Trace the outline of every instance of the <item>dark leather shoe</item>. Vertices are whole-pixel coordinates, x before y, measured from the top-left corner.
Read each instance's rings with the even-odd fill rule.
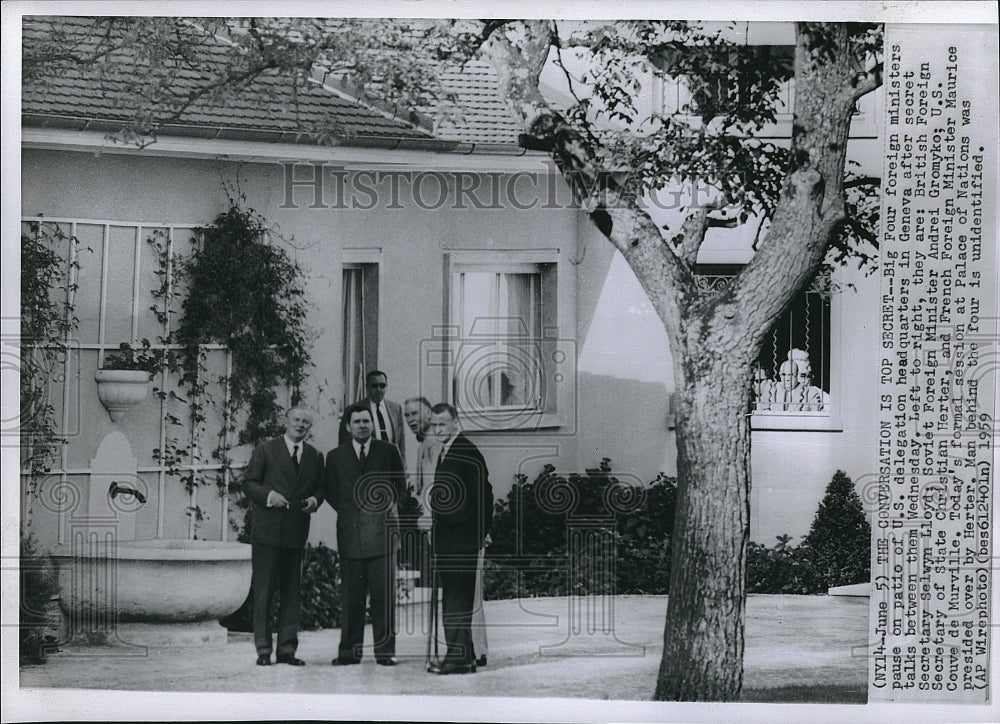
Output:
[[[286,664],[298,667],[305,666],[305,662],[301,659],[297,658],[293,655],[281,655],[276,658],[276,663],[281,664]]]
[[[335,666],[340,666],[360,664],[360,660],[357,659],[336,658],[332,660],[331,664]]]
[[[476,673],[476,663],[461,665],[462,664],[445,663],[432,672],[442,675],[463,674]]]
[[[488,656],[484,655],[478,658],[475,663],[479,667],[485,667],[487,664],[487,657]]]
[[[267,666],[271,665],[271,661],[270,654],[259,654],[255,663],[259,666]]]
[[[381,658],[376,660],[376,664],[383,666],[395,666],[398,662],[392,658]]]

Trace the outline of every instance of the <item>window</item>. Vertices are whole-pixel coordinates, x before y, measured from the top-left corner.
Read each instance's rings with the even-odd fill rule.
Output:
[[[465,377],[456,389],[456,401],[459,407],[541,409],[543,394],[541,376],[541,272],[529,267],[519,271],[462,271],[457,273],[455,317],[463,343],[458,367]]]
[[[342,361],[342,372],[344,383],[344,406],[352,404],[365,395],[365,371],[378,368],[379,290],[378,263],[346,263],[343,268],[342,309],[343,350]]]
[[[450,268],[448,346],[450,398],[462,414],[465,422],[481,429],[517,429],[542,425],[542,415],[556,412],[556,383],[564,377],[557,369],[565,359],[557,338],[556,295],[556,263],[510,262],[464,263],[460,254]],[[490,260],[503,257],[486,255]]]
[[[753,424],[755,428],[828,429],[840,424],[834,420],[834,402],[830,395],[835,378],[832,367],[833,357],[831,353],[832,321],[830,295],[809,287],[797,295],[766,336],[758,360],[757,370],[753,384]],[[700,265],[698,271],[699,283],[706,288],[727,283],[739,270],[739,265]]]
[[[758,362],[758,373],[754,383],[755,413],[830,412],[830,299],[815,291],[805,291],[796,296],[789,308],[772,329],[765,340]]]

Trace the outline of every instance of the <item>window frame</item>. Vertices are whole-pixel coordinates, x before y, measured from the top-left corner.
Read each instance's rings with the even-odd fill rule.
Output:
[[[442,381],[445,397],[454,405],[471,431],[524,431],[562,427],[567,423],[559,408],[559,393],[556,385],[541,379],[542,398],[539,405],[511,405],[472,409],[462,406],[458,389],[461,382],[457,376],[462,346],[471,342],[465,336],[460,312],[461,298],[460,274],[472,272],[505,273],[539,273],[538,310],[540,339],[528,340],[541,345],[540,358],[545,358],[550,346],[555,350],[559,343],[559,289],[560,257],[558,249],[509,249],[505,250],[453,250],[444,255],[444,296],[443,300],[445,323],[440,334],[444,347]]]
[[[367,273],[374,273],[376,289],[373,302],[375,309],[374,331],[373,333],[375,349],[373,355],[365,355],[365,374],[369,369],[380,369],[381,354],[384,347],[383,332],[384,326],[381,319],[381,313],[384,308],[383,300],[382,265],[383,259],[382,250],[377,248],[345,248],[342,253],[341,266],[341,285],[344,272],[351,269],[362,270],[362,280]],[[346,377],[342,378],[344,407],[351,405],[366,394],[364,384],[352,394],[349,381]],[[344,345],[347,331],[343,324],[343,309],[341,309],[340,349],[341,375],[345,374],[343,366],[345,352]],[[345,290],[341,288],[341,301]],[[366,310],[362,308],[362,316]]]
[[[753,411],[750,417],[751,430],[794,431],[843,431],[840,399],[842,394],[841,375],[843,348],[842,321],[839,294],[830,295],[830,319],[828,340],[829,348],[829,389],[824,391],[829,395],[830,403],[827,409],[820,411]],[[744,264],[702,264],[696,270],[697,275],[716,278],[736,275]],[[674,428],[673,403],[671,398],[667,424]],[[809,290],[801,290],[798,294],[807,294]]]

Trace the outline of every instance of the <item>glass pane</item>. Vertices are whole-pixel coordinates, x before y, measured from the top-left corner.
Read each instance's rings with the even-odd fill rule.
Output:
[[[497,332],[496,318],[498,313],[496,304],[497,290],[497,274],[492,272],[466,272],[461,275],[461,333],[464,338],[475,337],[494,336]]]
[[[136,255],[138,229],[134,226],[113,226],[108,229],[107,260],[107,272],[105,296],[105,342],[114,347],[123,342],[132,342],[133,336],[135,255]]]

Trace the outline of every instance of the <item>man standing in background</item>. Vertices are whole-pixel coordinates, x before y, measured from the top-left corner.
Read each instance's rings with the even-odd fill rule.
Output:
[[[429,401],[424,397],[409,397],[404,402],[404,419],[420,444],[417,456],[413,479],[414,493],[419,499],[425,487],[425,483],[431,481],[440,443],[429,433],[432,407]]]
[[[251,537],[252,551],[253,626],[258,666],[271,665],[272,639],[269,614],[275,586],[280,590],[276,662],[302,667],[305,662],[295,657],[301,605],[301,568],[302,554],[308,535],[311,514],[315,512],[323,500],[323,461],[317,450],[305,441],[313,422],[312,412],[302,406],[295,406],[287,411],[284,436],[260,443],[253,452],[243,477],[243,490],[252,503]]]
[[[367,372],[366,379],[367,396],[354,404],[362,405],[369,409],[372,419],[372,435],[374,439],[394,444],[397,448],[401,458],[405,460],[405,437],[403,423],[402,408],[398,403],[385,399],[387,384],[387,375],[378,369]],[[337,444],[343,445],[351,440],[346,410],[341,420]]]

